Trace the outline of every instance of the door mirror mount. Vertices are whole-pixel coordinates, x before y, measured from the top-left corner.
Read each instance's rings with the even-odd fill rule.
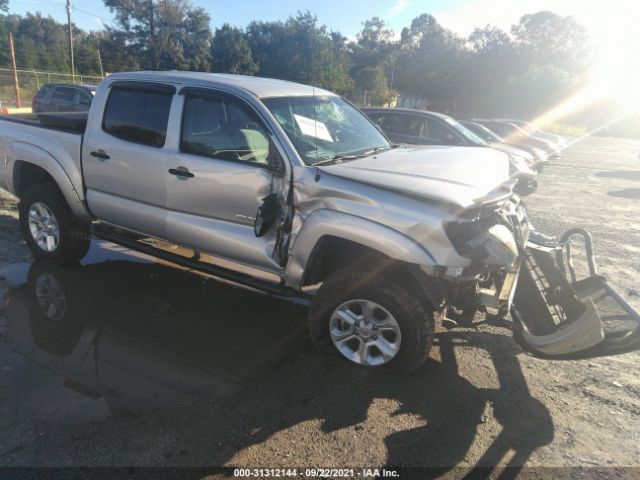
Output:
[[[263,203],[259,208],[254,221],[254,232],[256,237],[261,237],[268,231],[278,217],[281,207],[276,194],[272,193],[263,199]]]

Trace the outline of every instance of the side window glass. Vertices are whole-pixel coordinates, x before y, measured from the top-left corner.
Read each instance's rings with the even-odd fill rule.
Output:
[[[384,132],[390,133],[403,134],[407,134],[405,127],[405,123],[404,116],[390,113],[383,113],[381,114],[376,114],[372,117],[375,122],[381,127]]]
[[[91,100],[90,95],[83,91],[78,89],[76,92],[75,99],[74,103],[85,106],[89,106],[91,104]]]
[[[428,135],[426,120],[422,117],[411,115],[405,115],[404,127],[406,134],[414,137],[421,138],[426,138],[430,135]]]
[[[65,87],[59,87],[54,90],[52,97],[53,100],[68,102],[72,102],[74,95],[74,89]]]
[[[246,107],[237,102],[231,101],[223,97],[194,95],[188,94],[185,99],[181,138],[181,151],[206,156],[218,159],[247,162],[266,166],[268,162],[270,141],[266,131],[255,115]]]
[[[113,87],[111,91],[106,106],[103,121],[103,130],[116,137],[129,141],[159,148],[163,146],[165,142],[170,109],[173,96],[169,94],[152,91],[137,90]]]
[[[428,134],[429,138],[435,139],[444,142],[450,142],[453,135],[454,139],[456,137],[452,134],[451,130],[444,125],[442,123],[432,119],[428,119]]]
[[[37,92],[36,97],[38,99],[44,99],[47,95],[49,93],[50,89],[49,87],[44,86]]]

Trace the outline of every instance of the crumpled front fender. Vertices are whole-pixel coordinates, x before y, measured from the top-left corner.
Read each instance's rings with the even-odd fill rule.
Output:
[[[350,241],[375,250],[391,258],[412,264],[419,265],[426,273],[436,266],[436,262],[429,252],[410,238],[390,228],[363,218],[328,209],[321,209],[315,211],[307,217],[292,243],[288,262],[285,271],[285,280],[287,285],[298,290],[303,284],[305,271],[310,263],[310,259],[318,242],[324,237],[330,236]]]

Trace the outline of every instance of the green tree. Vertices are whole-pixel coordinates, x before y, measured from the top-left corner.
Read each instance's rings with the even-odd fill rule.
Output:
[[[464,41],[452,32],[445,29],[439,25],[433,16],[428,14],[423,14],[413,19],[410,26],[403,29],[400,42],[400,52],[397,62],[395,87],[402,91],[421,96],[454,114],[461,89],[465,86],[462,67],[467,53],[464,47]]]
[[[9,10],[9,0],[0,0],[0,12],[2,12],[7,13]]]
[[[389,29],[384,21],[376,16],[363,22],[363,29],[358,33],[356,42],[350,45],[351,53],[351,68],[350,72],[355,82],[355,98],[364,104],[383,104],[389,102],[395,94],[390,87],[391,80],[395,74],[395,58],[397,54],[397,44],[394,40],[394,32]]]
[[[344,36],[334,32],[328,32],[326,26],[318,24],[316,17],[308,12],[300,12],[294,17],[290,17],[284,22],[279,21],[271,22],[254,21],[247,27],[247,35],[254,59],[259,66],[258,75],[263,76],[285,79],[318,86],[346,94],[351,90],[353,84],[348,70],[348,53]]]
[[[210,46],[211,32],[209,27],[210,17],[202,8],[195,8],[186,0],[105,0],[105,4],[114,13],[118,28],[112,29],[111,36],[116,37],[120,34],[125,41],[125,46],[131,53],[139,58],[139,63],[143,68],[160,69],[210,70]]]
[[[586,68],[590,60],[589,49],[589,40],[585,30],[572,16],[563,16],[547,11],[541,11],[536,13],[523,16],[517,25],[512,26],[512,32],[520,48],[522,55],[526,56],[529,63],[539,65],[551,65],[575,73],[580,73]]]
[[[475,29],[467,39],[470,51],[461,67],[462,71],[461,81],[464,85],[459,102],[461,108],[473,115],[477,112],[485,112],[485,115],[496,116],[504,113],[505,93],[515,72],[519,72],[527,68],[519,54],[517,47],[508,33],[500,29],[487,25],[486,27]]]
[[[246,34],[242,29],[231,26],[225,23],[222,27],[216,29],[215,33],[211,42],[212,71],[239,74],[252,75],[257,72],[258,66],[254,61],[252,52]]]

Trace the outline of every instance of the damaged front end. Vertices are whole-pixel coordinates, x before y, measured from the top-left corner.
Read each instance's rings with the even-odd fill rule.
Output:
[[[464,221],[450,222],[445,225],[445,230],[454,247],[459,254],[471,260],[470,266],[463,271],[450,296],[452,306],[462,312],[461,323],[469,323],[478,309],[483,309],[493,314],[505,316],[510,310],[529,233],[529,224],[525,209],[517,196],[513,196],[497,204],[484,206]]]
[[[580,358],[624,353],[640,348],[640,314],[614,290],[598,272],[594,256],[591,235],[585,230],[577,228],[567,231],[557,239],[535,232],[530,235],[516,288],[511,314],[515,323],[514,337],[524,350],[536,355],[551,358]],[[571,241],[574,236],[581,236],[584,240],[589,276],[578,281],[573,263]]]

